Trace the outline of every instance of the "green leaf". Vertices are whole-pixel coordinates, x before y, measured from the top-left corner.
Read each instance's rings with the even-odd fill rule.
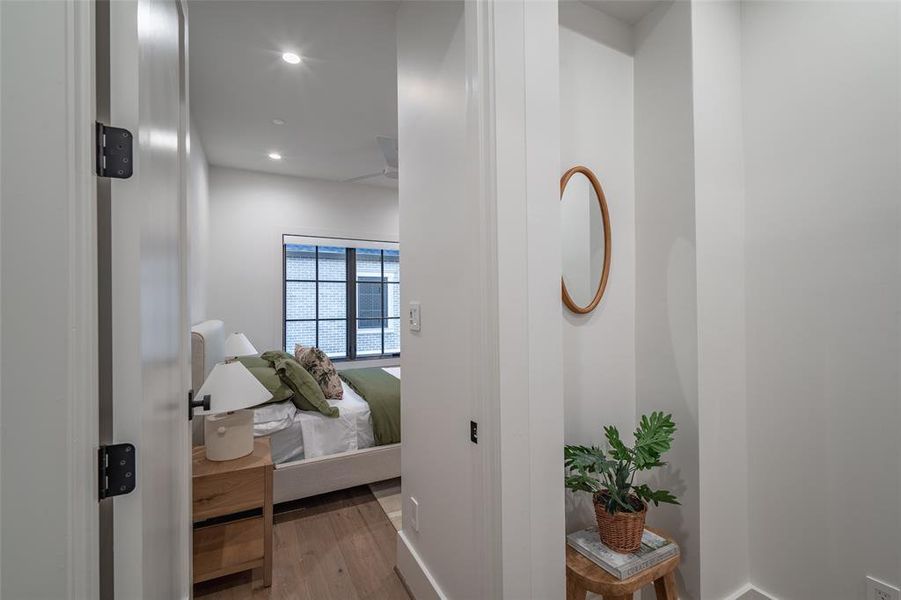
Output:
[[[637,470],[645,470],[661,465],[661,456],[671,448],[676,427],[671,414],[665,415],[661,412],[654,412],[649,415],[643,415],[635,432],[634,462]]]
[[[568,445],[564,447],[564,466],[569,469],[583,471],[591,473],[602,472],[607,466],[608,461],[603,451],[597,445],[592,447],[575,445]]]
[[[565,487],[574,491],[585,491],[593,494],[598,491],[600,486],[594,478],[584,475],[565,476]]]
[[[604,430],[607,441],[611,449],[610,454],[612,458],[622,461],[629,461],[632,457],[631,453],[622,441],[621,441],[618,429],[614,426],[605,426]]]
[[[644,484],[633,488],[634,493],[640,498],[646,502],[653,502],[654,506],[659,506],[659,502],[678,505],[680,504],[677,498],[670,492],[666,490],[653,490],[648,486]]]

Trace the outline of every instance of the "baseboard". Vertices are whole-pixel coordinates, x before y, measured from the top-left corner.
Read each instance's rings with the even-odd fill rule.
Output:
[[[408,591],[414,600],[447,600],[447,596],[442,591],[424,564],[416,551],[409,542],[403,530],[400,530],[397,537],[396,569]]]
[[[758,597],[770,600],[778,600],[775,596],[750,583],[748,583],[727,596],[722,600],[745,600],[745,594],[754,593],[750,597],[751,599],[758,600]]]
[[[724,597],[723,600],[738,600],[745,594],[749,592],[754,590],[753,586],[749,583],[742,586],[736,590]]]
[[[752,590],[765,597],[767,600],[780,600],[778,597],[761,588],[758,586],[752,585]]]

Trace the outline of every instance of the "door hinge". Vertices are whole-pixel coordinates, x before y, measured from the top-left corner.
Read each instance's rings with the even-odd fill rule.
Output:
[[[478,442],[478,424],[474,421],[470,421],[470,442],[477,444]]]
[[[136,478],[136,451],[135,446],[129,443],[102,445],[98,450],[98,465],[99,499],[131,493],[135,488]]]
[[[133,135],[126,129],[109,126],[96,122],[96,172],[99,177],[120,178],[128,178],[132,176],[133,170]]]

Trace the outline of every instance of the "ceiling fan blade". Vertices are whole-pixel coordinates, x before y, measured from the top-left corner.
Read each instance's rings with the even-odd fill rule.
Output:
[[[378,172],[369,174],[355,177],[348,179],[344,180],[344,182],[350,183],[381,176],[385,173],[382,171]]]
[[[381,136],[377,136],[376,140],[388,166],[395,170],[398,169],[398,141],[396,138]]]

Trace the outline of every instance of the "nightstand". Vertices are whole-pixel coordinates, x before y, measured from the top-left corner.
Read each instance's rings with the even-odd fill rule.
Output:
[[[193,449],[192,487],[193,491],[193,582],[197,583],[241,571],[262,568],[264,587],[272,584],[272,478],[273,468],[268,437],[254,440],[254,451],[250,455],[230,461],[210,461],[205,458],[205,449],[202,445]]]

